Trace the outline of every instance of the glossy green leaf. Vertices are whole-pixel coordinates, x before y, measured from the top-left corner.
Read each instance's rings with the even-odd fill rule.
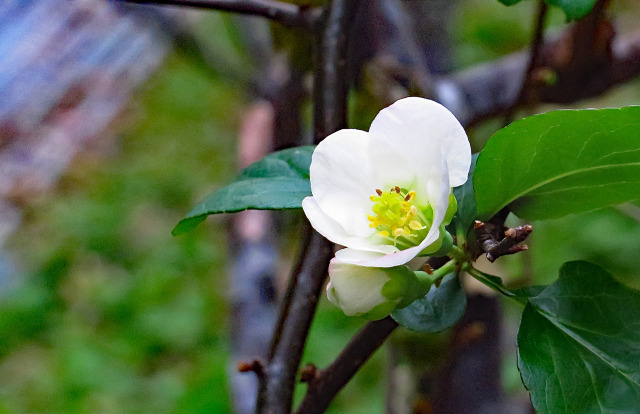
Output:
[[[640,198],[640,106],[615,109],[556,111],[534,116],[515,122],[499,131],[491,138],[478,158],[473,180],[479,216],[486,220],[508,205],[516,215],[530,220],[560,217],[568,214],[588,211]]]
[[[473,186],[473,175],[475,168],[478,154],[473,154],[472,160],[468,176],[468,180],[461,186],[453,188],[453,193],[457,201],[457,210],[452,221],[452,225],[456,229],[456,233],[462,232],[466,234],[473,223],[477,216],[477,212],[476,203]]]
[[[527,298],[539,295],[539,294],[548,287],[545,285],[529,285],[531,286],[519,287],[521,288],[512,289],[511,292],[518,298],[523,298],[525,303]]]
[[[401,325],[411,330],[424,333],[434,333],[442,331],[452,326],[461,318],[464,313],[466,306],[466,296],[461,286],[458,278],[453,274],[449,274],[443,278],[439,286],[433,285],[427,295],[421,299],[415,301],[405,308],[396,310],[391,313],[391,317]]]
[[[559,279],[536,296],[530,298],[524,312],[518,335],[519,358],[518,364],[524,384],[530,392],[533,405],[538,413],[563,414],[588,413],[636,413],[640,404],[640,292],[620,284],[605,270],[588,262],[578,261],[563,264]]]
[[[557,6],[563,10],[568,20],[577,20],[583,17],[590,12],[593,8],[597,0],[545,0],[546,3],[551,6]]]
[[[250,209],[263,209],[267,210],[300,208],[302,200],[311,194],[309,179],[309,168],[314,146],[306,146],[279,151],[268,155],[264,158],[244,169],[234,182],[217,190],[195,206],[178,224],[172,231],[173,235],[183,234],[193,228],[211,214],[230,213]]]
[[[556,6],[562,9],[568,20],[577,20],[583,17],[592,10],[597,0],[545,0],[546,3],[551,6]],[[520,2],[522,0],[498,0],[502,3],[508,6],[514,5]]]
[[[501,3],[507,6],[511,6],[519,3],[523,0],[499,0]]]

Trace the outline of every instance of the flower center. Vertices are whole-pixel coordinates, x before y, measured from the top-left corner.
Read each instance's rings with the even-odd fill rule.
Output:
[[[369,215],[370,227],[377,229],[377,234],[383,237],[395,246],[402,248],[408,248],[419,244],[426,236],[431,226],[433,213],[431,207],[423,211],[415,205],[415,191],[410,191],[396,186],[385,192],[376,188],[376,195],[369,197],[373,204],[373,215]]]

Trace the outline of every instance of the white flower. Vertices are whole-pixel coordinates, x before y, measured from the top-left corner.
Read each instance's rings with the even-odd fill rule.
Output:
[[[333,268],[338,262],[373,267],[392,267],[404,264],[420,254],[431,253],[436,250],[441,239],[441,230],[455,211],[455,200],[451,195],[451,187],[462,185],[466,181],[471,159],[471,151],[464,129],[448,110],[436,102],[416,97],[404,98],[384,109],[376,116],[368,132],[350,129],[337,131],[323,140],[314,151],[310,168],[311,196],[304,199],[301,206],[314,229],[331,241],[347,247],[337,253]],[[333,289],[338,289],[337,283],[331,273]]]
[[[329,265],[329,272],[331,276],[331,280],[327,287],[327,296],[332,303],[343,310],[346,315],[363,317],[370,320],[380,319],[390,314],[395,308],[407,306],[414,300],[428,291],[428,286],[426,291],[414,273],[407,266],[399,266],[388,268],[365,267],[344,263],[334,258]]]

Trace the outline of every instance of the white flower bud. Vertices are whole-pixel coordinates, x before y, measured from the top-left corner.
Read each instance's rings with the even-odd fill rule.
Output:
[[[330,281],[327,287],[327,296],[332,303],[343,310],[346,315],[353,316],[359,316],[371,320],[381,319],[388,315],[396,308],[406,306],[425,293],[415,273],[405,266],[400,266],[385,268],[365,267],[342,262],[335,257],[331,262],[329,268]]]

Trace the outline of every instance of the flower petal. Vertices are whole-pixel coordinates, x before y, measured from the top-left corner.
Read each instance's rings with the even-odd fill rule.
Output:
[[[361,250],[354,248],[343,248],[345,249],[338,250],[335,254],[335,258],[340,261],[346,263],[354,264],[362,261],[375,259],[383,256],[387,253],[375,251],[369,251]],[[387,246],[392,248],[394,246]]]
[[[336,257],[340,254],[340,260],[349,263],[361,266],[367,266],[387,268],[404,264],[413,259],[428,246],[437,241],[440,236],[440,226],[444,219],[449,202],[450,187],[448,174],[444,173],[447,169],[446,160],[443,155],[440,159],[440,168],[437,169],[440,173],[427,182],[423,192],[426,192],[434,212],[433,224],[424,240],[417,246],[384,255],[378,255],[367,252],[355,252],[350,250],[346,252],[340,251],[336,253]]]
[[[368,155],[370,141],[368,132],[350,129],[337,131],[325,138],[314,151],[310,171],[310,179],[313,196],[316,202],[322,211],[339,223],[347,234],[362,237],[368,237],[376,231],[369,227],[369,222],[367,218],[371,213],[372,204],[369,197],[375,194],[376,184],[374,180],[373,166]]]
[[[445,173],[448,167],[446,158],[443,155],[440,160],[441,163],[439,176],[432,176],[432,178],[427,184],[427,194],[434,212],[432,227],[430,229],[425,239],[420,245],[424,249],[439,238],[440,233],[439,228],[444,220],[449,204],[449,197],[451,190],[451,184],[449,180],[449,175]]]
[[[352,257],[346,257],[344,260],[354,265],[387,268],[402,265],[412,260],[426,247],[437,240],[439,236],[439,229],[436,228],[434,234],[430,231],[429,235],[421,245],[412,247],[407,249],[379,256],[366,259],[361,258],[358,260],[351,261]]]
[[[466,182],[471,160],[471,152],[469,143],[464,129],[453,115],[443,106],[433,101],[416,97],[409,97],[398,101],[381,111],[374,120],[369,131],[376,140],[380,139],[398,145],[405,150],[408,164],[417,166],[429,164],[430,160],[425,158],[433,151],[434,145],[443,148],[449,169],[449,182],[451,186],[458,186]]]
[[[364,267],[347,264],[332,258],[329,267],[330,282],[327,286],[327,294],[330,301],[335,305],[341,308],[346,315],[351,316],[358,316],[363,315],[382,304],[389,303],[389,313],[400,300],[391,301],[382,294],[382,287],[391,279],[384,270],[368,267]]]
[[[302,202],[302,207],[307,218],[315,230],[323,236],[334,243],[360,250],[376,252],[383,254],[393,251],[395,247],[386,245],[380,245],[373,243],[371,238],[361,237],[355,236],[347,233],[339,223],[321,210],[316,201],[315,197],[306,197]]]
[[[377,188],[381,189],[384,191],[396,186],[403,188],[410,188],[415,184],[416,178],[416,166],[408,163],[406,153],[413,150],[402,143],[390,143],[383,140],[375,139],[372,134],[369,139],[373,139],[373,143],[369,146],[368,156],[373,167],[373,180]],[[430,154],[426,153],[423,157],[428,158]]]

